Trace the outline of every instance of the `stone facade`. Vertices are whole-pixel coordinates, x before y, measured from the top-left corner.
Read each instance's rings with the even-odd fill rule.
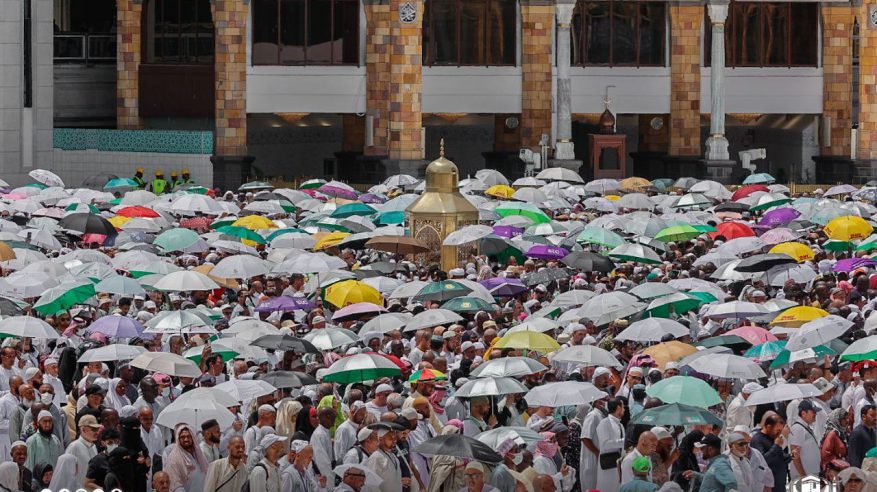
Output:
[[[246,63],[246,31],[249,3],[241,0],[213,0],[212,5],[215,30],[215,123],[216,140],[215,154],[221,156],[246,156]]]
[[[821,153],[826,156],[849,157],[851,152],[852,98],[853,30],[855,15],[855,9],[849,5],[840,5],[826,4],[821,7],[823,26],[822,49],[823,75],[823,116],[831,118],[831,142],[821,142]]]
[[[388,140],[388,122],[390,71],[390,49],[391,43],[390,8],[388,0],[367,0],[364,4],[364,10],[367,24],[366,43],[366,100],[367,114],[373,117],[373,145],[363,148],[365,155],[382,156],[387,154]]]
[[[551,134],[552,122],[552,38],[554,34],[555,5],[553,1],[531,0],[522,0],[521,5],[522,41],[522,57],[521,61],[522,79],[522,112],[520,125],[521,147],[538,148],[542,134]]]
[[[424,8],[423,0],[389,0],[391,34],[392,36],[390,47],[389,114],[389,128],[388,157],[392,160],[413,161],[423,159],[422,128],[422,20]],[[413,18],[405,19],[403,14],[406,9],[413,9]]]
[[[702,5],[670,5],[671,30],[670,53],[671,77],[670,156],[697,156],[702,155],[700,124],[701,116],[700,64],[701,56],[701,35],[704,18],[704,10]]]
[[[859,90],[860,104],[858,158],[864,160],[877,160],[877,28],[870,28],[868,19],[871,8],[877,6],[877,0],[863,0],[859,13],[860,37],[859,57],[860,61],[860,77]]]
[[[117,67],[116,86],[117,102],[116,109],[117,129],[138,129],[142,127],[139,111],[139,68],[141,61],[141,26],[142,4],[141,0],[117,0]]]

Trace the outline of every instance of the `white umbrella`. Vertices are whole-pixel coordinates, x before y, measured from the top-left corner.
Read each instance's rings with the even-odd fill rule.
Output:
[[[620,185],[618,181],[613,179],[598,179],[584,184],[584,189],[591,192],[605,195],[609,192],[618,190],[620,189]]]
[[[561,325],[557,322],[546,317],[535,317],[531,315],[526,321],[515,326],[509,329],[507,333],[512,333],[522,331],[534,331],[543,333],[557,329]]]
[[[488,236],[492,234],[494,230],[490,227],[485,225],[469,225],[451,233],[447,236],[443,242],[443,245],[450,246],[458,246],[469,243]]]
[[[35,180],[40,183],[50,187],[57,187],[64,188],[65,186],[63,180],[56,174],[50,171],[42,169],[36,169],[29,172],[28,175]]]
[[[193,215],[198,212],[211,215],[217,215],[221,214],[226,210],[216,200],[208,196],[198,194],[191,193],[182,195],[174,200],[170,205],[170,209],[178,214]]]
[[[537,373],[547,370],[548,368],[536,360],[528,357],[502,357],[497,359],[493,359],[479,365],[476,369],[471,372],[470,376],[474,378],[498,377],[519,377]]]
[[[579,345],[564,348],[556,352],[548,357],[555,363],[562,363],[581,364],[589,366],[599,366],[620,368],[624,366],[609,352],[604,349],[590,345]]]
[[[573,170],[561,167],[553,167],[544,169],[537,174],[536,179],[551,181],[563,181],[575,183],[584,183],[584,181],[580,175]]]
[[[106,346],[88,350],[84,352],[82,356],[78,359],[78,363],[114,361],[130,360],[147,351],[144,347],[121,344],[112,344]]]
[[[634,244],[626,243],[613,248],[608,254],[609,257],[630,257],[644,260],[648,260],[657,264],[663,263],[662,261],[655,251],[650,248],[638,243]]]
[[[608,395],[592,384],[586,382],[564,381],[562,382],[550,383],[535,387],[528,392],[525,399],[530,407],[539,406],[545,406],[555,408],[565,406],[573,406],[589,404]]]
[[[770,268],[765,274],[766,279],[771,286],[776,287],[782,287],[790,280],[797,284],[806,284],[816,278],[817,274],[813,269],[806,265],[780,265]]]
[[[358,343],[359,339],[353,331],[343,328],[327,327],[320,329],[316,329],[307,334],[303,338],[311,343],[320,350],[331,350],[345,345]]]
[[[805,398],[821,396],[823,392],[818,389],[812,384],[806,383],[802,384],[778,383],[763,389],[755,392],[750,395],[743,406],[754,406],[762,404],[772,404],[782,401],[788,401]]]
[[[653,210],[656,205],[648,196],[642,193],[632,193],[623,195],[616,203],[617,207],[622,208],[642,210]]]
[[[262,259],[248,255],[233,255],[223,259],[211,270],[210,274],[219,277],[224,278],[247,279],[261,275],[265,275],[269,273],[268,265]]]
[[[742,301],[733,301],[711,306],[707,312],[707,316],[715,319],[738,318],[746,318],[765,315],[771,313],[764,305]]]
[[[37,297],[47,290],[58,285],[58,280],[43,273],[37,272],[27,273],[17,272],[5,278],[0,278],[0,294],[21,299],[28,299]]]
[[[133,278],[117,275],[104,279],[95,286],[95,291],[98,292],[116,294],[126,296],[141,295],[145,295],[145,291],[141,285]]]
[[[340,269],[347,268],[347,263],[342,259],[322,253],[309,253],[290,258],[279,264],[272,269],[272,273],[282,273],[291,274],[295,273],[306,274],[311,274],[324,273],[336,269]]]
[[[581,306],[586,302],[595,296],[595,292],[591,291],[578,289],[565,292],[558,295],[549,303],[553,306],[562,307],[568,307]]]
[[[60,250],[62,246],[58,239],[53,235],[51,231],[44,229],[26,229],[19,232],[18,235],[25,239],[29,243],[41,248],[49,250]]]
[[[476,434],[475,439],[480,441],[495,449],[507,439],[512,439],[518,444],[528,445],[542,441],[544,438],[540,433],[527,427],[509,426],[497,426],[496,428]]]
[[[215,389],[227,393],[240,403],[246,401],[263,396],[273,394],[277,389],[268,382],[260,380],[249,380],[233,379],[215,386]]]
[[[414,297],[422,288],[426,286],[429,282],[417,280],[413,280],[403,284],[394,290],[388,297],[390,299],[400,299]]]
[[[482,396],[494,396],[528,392],[528,388],[521,383],[517,379],[510,377],[485,377],[468,381],[455,391],[454,395],[463,398],[470,398]]]
[[[508,179],[503,174],[496,170],[492,169],[482,169],[476,172],[475,178],[488,186],[501,185],[508,185],[509,183]]]
[[[183,394],[168,406],[164,408],[156,420],[157,424],[172,429],[180,423],[185,423],[195,429],[200,429],[201,424],[213,418],[217,421],[222,429],[228,428],[234,423],[235,417],[227,408],[240,404],[227,394],[214,388],[197,388]]]
[[[727,241],[716,248],[716,252],[724,254],[739,255],[760,250],[766,246],[763,240],[757,237],[740,237]]]
[[[853,358],[853,356],[859,356],[872,353],[871,352],[877,351],[877,335],[872,335],[855,341],[847,347],[841,355],[841,360],[859,360],[859,358]]]
[[[454,323],[463,320],[462,317],[450,310],[438,308],[440,309],[431,309],[423,311],[413,317],[406,323],[405,332],[415,331],[420,329],[427,328]]]
[[[828,315],[828,316],[809,321],[793,332],[789,339],[785,349],[791,351],[796,351],[826,344],[846,333],[854,324],[845,318],[835,315]]]
[[[127,206],[133,206],[138,205],[143,206],[153,202],[159,197],[150,191],[144,190],[134,190],[125,193],[120,202],[120,205]]]
[[[377,316],[366,322],[359,331],[359,337],[364,340],[366,335],[370,333],[377,333],[382,335],[395,330],[402,330],[406,323],[412,316],[408,313],[385,313]]]
[[[730,379],[753,380],[766,377],[766,375],[759,365],[747,358],[731,354],[714,354],[709,357],[703,357],[697,358],[688,363],[688,367],[698,372],[719,378]]]
[[[146,332],[152,333],[175,332],[182,332],[186,330],[190,331],[194,328],[202,327],[206,326],[206,321],[189,310],[181,310],[179,311],[164,311],[160,312],[154,317],[145,323],[147,329]]]
[[[515,191],[511,198],[530,203],[537,204],[548,201],[549,197],[541,190],[534,188],[522,188]]]
[[[0,333],[20,338],[25,337],[40,339],[56,339],[60,336],[51,325],[40,319],[29,316],[14,316],[3,319],[0,323]]]
[[[666,334],[672,335],[674,339],[690,334],[690,330],[680,323],[671,319],[661,318],[646,318],[635,322],[616,336],[614,340],[619,340],[623,341],[630,340],[641,342],[660,342]]]
[[[404,283],[402,280],[383,276],[377,276],[364,279],[360,281],[374,288],[384,295],[392,293],[397,288]]]
[[[152,286],[157,290],[168,291],[172,292],[181,291],[207,291],[219,288],[219,285],[206,275],[195,271],[185,270],[173,272],[166,275]]]
[[[316,239],[311,235],[304,233],[287,233],[276,237],[271,241],[270,246],[273,248],[289,248],[310,249],[314,247],[316,243]]]
[[[163,352],[146,352],[137,356],[131,361],[131,365],[151,372],[159,372],[173,376],[182,377],[191,377],[196,378],[201,375],[200,369],[191,361],[173,353]]]

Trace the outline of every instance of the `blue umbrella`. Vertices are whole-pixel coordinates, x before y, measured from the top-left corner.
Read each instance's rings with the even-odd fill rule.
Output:
[[[115,315],[108,315],[100,318],[87,328],[87,333],[101,333],[111,338],[133,338],[141,335],[144,329],[143,325],[131,318],[125,316]]]
[[[757,184],[772,183],[776,181],[774,177],[767,173],[754,173],[744,179],[743,184]]]

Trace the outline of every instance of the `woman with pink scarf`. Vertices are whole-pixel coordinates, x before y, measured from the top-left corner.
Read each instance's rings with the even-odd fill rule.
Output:
[[[556,441],[554,432],[541,432],[542,440],[536,443],[533,452],[533,467],[537,473],[551,476],[555,484],[555,488],[557,492],[570,492],[575,484],[576,471],[563,462],[562,454],[559,454],[559,447]],[[558,470],[558,465],[555,457],[559,457],[559,460],[562,464]]]

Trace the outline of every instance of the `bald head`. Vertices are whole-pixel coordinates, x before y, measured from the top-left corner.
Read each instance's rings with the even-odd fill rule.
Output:
[[[534,492],[556,492],[553,478],[549,475],[545,474],[540,474],[534,478],[532,483]]]
[[[646,431],[641,433],[638,439],[637,444],[637,450],[644,456],[648,456],[656,451],[658,441],[656,435],[650,431]]]

